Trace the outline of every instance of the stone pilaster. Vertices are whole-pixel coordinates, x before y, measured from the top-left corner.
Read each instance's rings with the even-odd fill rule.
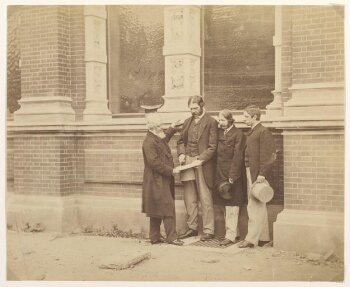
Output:
[[[266,116],[271,117],[282,116],[282,6],[275,6],[275,35],[273,38],[273,44],[275,48],[275,90],[271,92],[274,96],[273,102],[269,104],[266,108]]]
[[[107,106],[107,71],[106,30],[106,7],[102,5],[100,6],[88,5],[84,7],[85,27],[85,56],[86,78],[86,107],[84,111],[83,119],[89,121],[102,120],[111,119],[111,114]]]
[[[201,55],[200,40],[200,6],[171,6],[164,9],[164,43],[163,54],[165,57],[165,94],[163,97],[166,102],[160,112],[179,112],[188,111],[187,103],[189,96],[200,95],[200,59]]]
[[[72,107],[72,102],[67,79],[70,75],[69,68],[69,31],[69,10],[64,6],[24,6],[21,8],[20,27],[20,51],[21,59],[19,64],[20,70],[21,98],[19,101],[21,108],[14,113],[14,121],[18,123],[39,122],[69,122],[75,120],[75,113]]]
[[[284,96],[283,111],[282,116],[271,118],[272,125],[283,129],[284,177],[284,210],[278,215],[277,220],[274,224],[274,246],[279,249],[292,250],[304,253],[313,252],[323,254],[332,250],[337,256],[342,257],[344,253],[344,112],[344,37],[342,8],[336,9],[332,7],[310,6],[294,6],[282,16],[287,16],[291,12],[290,30],[283,26],[284,40],[289,40],[282,43],[286,53],[290,48],[290,55],[285,54],[282,68],[283,72],[282,93],[289,89],[290,98]],[[276,73],[276,87],[279,80]],[[278,22],[276,22],[276,34],[278,30]]]

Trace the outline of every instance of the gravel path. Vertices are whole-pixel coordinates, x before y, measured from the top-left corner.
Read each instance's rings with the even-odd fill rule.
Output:
[[[151,245],[143,240],[80,235],[68,236],[61,236],[51,233],[33,233],[8,231],[7,238],[8,280],[53,280],[106,281],[113,280],[142,281],[165,280],[174,281],[178,280],[195,281],[295,281],[337,281],[342,280],[344,267],[342,262],[327,262],[311,261],[295,253],[279,251],[271,247],[266,247],[242,250],[234,246],[229,250],[187,246],[181,247],[166,245]],[[98,267],[107,260],[117,259],[126,250],[137,250],[151,253],[151,257],[130,268],[123,270],[102,269]]]

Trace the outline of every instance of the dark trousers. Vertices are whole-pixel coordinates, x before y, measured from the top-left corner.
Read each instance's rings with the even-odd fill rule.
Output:
[[[167,216],[162,218],[154,217],[150,217],[150,228],[149,237],[152,242],[155,241],[159,240],[160,236],[161,236],[160,231],[160,226],[163,220],[163,222],[166,234],[166,242],[171,242],[178,238],[176,231],[176,221],[174,216]]]

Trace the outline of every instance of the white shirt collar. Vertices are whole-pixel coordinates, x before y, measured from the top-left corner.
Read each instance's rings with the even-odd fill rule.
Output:
[[[203,112],[197,119],[195,116],[195,120],[197,123],[200,119],[201,120],[205,113],[206,112],[204,108],[203,111]]]
[[[230,131],[233,127],[233,123],[230,127],[224,130],[224,134],[225,134]]]
[[[251,128],[251,129],[255,129],[253,128],[255,127],[262,121],[257,121]]]

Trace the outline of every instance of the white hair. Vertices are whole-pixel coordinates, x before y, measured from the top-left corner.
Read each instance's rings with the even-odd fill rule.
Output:
[[[154,130],[161,126],[163,122],[161,117],[160,114],[156,113],[149,113],[145,115],[146,125],[149,130]]]

